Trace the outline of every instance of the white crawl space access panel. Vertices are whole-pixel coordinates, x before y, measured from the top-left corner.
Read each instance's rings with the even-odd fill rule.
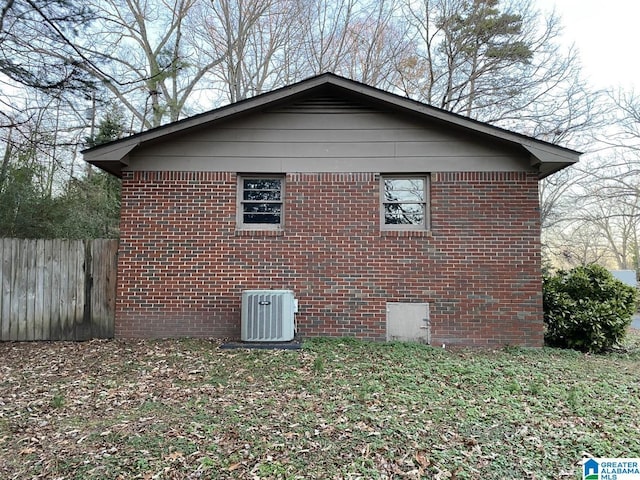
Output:
[[[386,304],[387,324],[387,341],[408,341],[429,344],[431,340],[430,335],[429,303],[412,303],[390,302]]]

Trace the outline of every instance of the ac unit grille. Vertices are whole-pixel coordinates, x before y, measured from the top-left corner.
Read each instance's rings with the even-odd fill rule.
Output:
[[[250,342],[291,341],[295,334],[295,300],[293,292],[289,290],[247,290],[242,293],[241,328],[241,340]]]

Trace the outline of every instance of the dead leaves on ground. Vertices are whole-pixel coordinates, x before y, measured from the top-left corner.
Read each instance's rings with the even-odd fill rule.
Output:
[[[486,478],[496,461],[511,462],[532,479],[536,472],[517,455],[530,452],[534,458],[557,462],[566,452],[567,434],[579,439],[592,432],[611,430],[608,425],[576,416],[566,404],[560,414],[551,413],[545,403],[536,406],[522,386],[537,368],[546,373],[547,360],[524,367],[514,364],[473,366],[475,354],[460,353],[460,357],[438,350],[407,350],[399,362],[386,348],[336,344],[319,350],[255,352],[219,350],[216,341],[151,341],[139,342],[93,341],[81,343],[42,343],[0,344],[0,479],[36,478],[241,479],[439,479]],[[610,408],[619,416],[629,411],[628,400],[620,395]],[[548,381],[536,380],[535,388],[544,394],[555,387]],[[582,408],[583,391],[575,391],[574,408]],[[567,471],[575,459],[570,459],[552,472]],[[557,397],[540,395],[551,406]],[[437,362],[450,363],[437,372]],[[503,386],[494,386],[504,376]],[[425,356],[417,364],[416,354]],[[517,378],[520,368],[526,377]],[[624,369],[614,366],[618,375]]]
[[[400,449],[386,452],[366,440],[381,437],[380,429],[363,420],[354,421],[353,415],[337,405],[335,418],[323,418],[324,406],[318,403],[333,396],[314,385],[315,390],[278,388],[290,378],[314,383],[313,356],[305,352],[271,352],[247,361],[247,352],[220,351],[216,342],[138,342],[92,341],[83,343],[48,343],[0,344],[0,476],[4,478],[139,478],[143,479],[202,478],[323,478],[323,462],[343,463],[345,470],[335,478],[367,478],[367,472],[379,471],[379,478],[423,478],[430,465],[426,452],[408,450],[396,459]],[[284,378],[269,378],[275,374],[265,362],[276,362],[287,356]]]

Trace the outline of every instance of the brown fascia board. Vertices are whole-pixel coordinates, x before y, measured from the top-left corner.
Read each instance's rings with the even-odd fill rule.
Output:
[[[84,160],[93,165],[117,177],[121,178],[121,171],[122,167],[128,165],[128,154],[141,143],[137,139],[129,137],[120,141],[111,142],[83,151]]]
[[[181,133],[194,128],[201,128],[211,123],[238,115],[293,99],[308,92],[316,86],[326,84],[318,77],[313,77],[312,79],[279,89],[206,112],[110,142],[86,149],[81,152],[85,161],[121,178],[121,170],[122,164],[128,164],[124,160],[129,153],[138,146],[145,143],[175,134]],[[302,83],[315,81],[313,85],[302,85]],[[118,156],[121,152],[124,156]]]
[[[138,145],[195,128],[199,128],[214,122],[263,108],[290,102],[298,97],[305,96],[322,87],[335,88],[357,97],[363,101],[389,107],[406,112],[425,119],[455,126],[474,134],[489,137],[504,143],[520,146],[532,155],[532,165],[538,166],[541,179],[578,161],[581,153],[573,150],[507,130],[385,91],[330,73],[325,73],[288,86],[284,87],[207,112],[133,135],[125,138],[87,149],[82,152],[86,161],[120,177],[120,168],[126,164],[126,156]]]
[[[274,104],[284,100],[292,99],[320,85],[324,85],[326,82],[320,81],[321,77],[314,77],[296,84],[282,88],[196,115],[139,133],[127,137],[81,151],[84,155],[107,147],[114,144],[123,143],[137,138],[137,144],[141,144],[164,136],[183,132],[192,128],[202,127],[208,123],[254,110]],[[315,80],[312,85],[308,83]]]
[[[577,151],[498,127],[482,122],[445,110],[434,107],[408,98],[403,97],[362,84],[357,84],[362,88],[353,90],[362,95],[366,99],[373,99],[382,104],[390,105],[405,111],[445,124],[456,126],[472,134],[481,135],[491,137],[498,141],[520,147],[532,155],[531,165],[539,168],[539,179],[542,179],[560,170],[578,162],[582,152]],[[351,83],[356,83],[349,80],[338,77],[338,80],[344,80]]]
[[[543,179],[565,168],[578,162],[581,153],[559,147],[552,148],[548,145],[539,142],[535,144],[531,143],[523,143],[523,146],[532,156],[531,164],[539,168],[539,180]]]

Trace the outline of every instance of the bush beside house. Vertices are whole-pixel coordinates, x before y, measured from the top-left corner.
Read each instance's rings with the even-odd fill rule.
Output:
[[[624,338],[637,307],[638,291],[614,278],[610,272],[598,265],[578,266],[570,271],[560,271],[553,275],[545,275],[543,292],[545,333],[545,343],[550,346],[599,353],[612,348]]]

